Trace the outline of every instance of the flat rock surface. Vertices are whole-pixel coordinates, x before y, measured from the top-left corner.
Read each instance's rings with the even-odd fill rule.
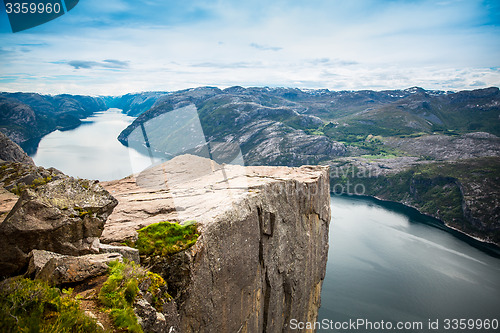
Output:
[[[19,198],[19,197],[12,193],[0,187],[0,223],[2,223],[3,222],[5,218],[12,209]]]
[[[121,242],[127,239],[135,239],[137,230],[150,224],[165,221],[183,221],[194,220],[201,224],[200,228],[214,220],[214,218],[234,208],[237,203],[247,196],[257,193],[261,186],[282,180],[294,180],[308,183],[317,181],[323,171],[323,167],[315,167],[305,166],[298,168],[254,166],[248,167],[233,165],[220,165],[208,159],[190,155],[182,155],[162,164],[152,167],[138,175],[132,176],[119,180],[100,183],[104,188],[117,199],[119,203],[107,220],[100,242],[106,243]]]

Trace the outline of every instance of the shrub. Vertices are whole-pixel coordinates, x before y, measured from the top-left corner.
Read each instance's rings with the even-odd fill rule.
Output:
[[[46,332],[57,333],[76,332],[89,333],[102,331],[94,320],[85,315],[79,308],[80,302],[70,297],[71,290],[62,292],[56,288],[50,287],[46,282],[21,278],[15,278],[4,281],[0,284],[0,332]]]
[[[148,271],[132,262],[121,262],[115,261],[108,264],[110,268],[109,277],[102,287],[99,294],[99,299],[104,306],[109,310],[116,326],[122,329],[126,329],[128,332],[137,333],[143,332],[141,327],[138,322],[133,310],[133,304],[139,293],[139,285],[148,278],[151,282],[147,291],[153,295],[154,306],[158,309],[166,302],[172,298],[166,292],[166,284],[162,277],[157,274]]]
[[[128,332],[138,333],[143,332],[133,311],[132,305],[138,293],[138,283],[137,278],[146,275],[146,269],[131,263],[126,264],[116,261],[109,263],[110,271],[108,279],[103,285],[99,293],[99,299],[103,305],[109,309],[114,322],[119,328],[123,328],[128,330]]]

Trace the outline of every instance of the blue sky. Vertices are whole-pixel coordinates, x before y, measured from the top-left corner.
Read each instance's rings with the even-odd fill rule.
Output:
[[[133,92],[156,90],[168,91],[200,86],[281,86],[305,88],[327,88],[332,90],[393,89],[420,86],[427,89],[456,90],[500,86],[500,0],[405,0],[288,0],[214,0],[81,0],[75,8],[61,17],[40,26],[18,33],[12,34],[2,3],[0,7],[0,91],[30,91],[43,93],[104,94],[117,95]]]

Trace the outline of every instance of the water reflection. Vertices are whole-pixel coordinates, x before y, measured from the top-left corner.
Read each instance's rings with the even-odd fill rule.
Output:
[[[393,204],[377,203],[373,200],[349,197],[333,196],[331,200],[332,220],[330,230],[330,246],[326,277],[323,286],[319,320],[326,319],[337,321],[362,318],[374,321],[421,321],[427,323],[428,319],[461,318],[497,318],[500,304],[500,260],[477,249],[447,232],[429,225],[427,217],[406,209],[399,209]]]

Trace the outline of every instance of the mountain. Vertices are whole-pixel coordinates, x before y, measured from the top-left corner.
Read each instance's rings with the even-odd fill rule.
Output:
[[[6,93],[2,92],[0,95],[0,130],[29,153],[32,153],[36,148],[41,137],[55,130],[65,130],[75,128],[81,124],[80,120],[89,116],[98,111],[105,110],[106,106],[102,98],[76,95],[42,95],[34,93]]]
[[[374,172],[366,177],[332,176],[332,189],[341,188],[348,181],[365,186],[363,194],[404,203],[440,219],[452,227],[479,238],[499,244],[500,223],[494,210],[500,181],[497,176],[500,165],[494,160],[500,156],[500,91],[497,87],[457,92],[426,90],[416,87],[400,90],[372,91],[352,91],[304,90],[294,88],[242,87],[236,86],[221,90],[215,87],[203,87],[172,92],[148,92],[124,95],[119,97],[49,96],[21,93],[0,95],[0,129],[29,152],[26,144],[58,128],[62,129],[76,126],[81,118],[99,109],[110,107],[120,108],[130,115],[139,115],[117,138],[124,144],[163,161],[187,153],[213,159],[217,163],[300,166],[306,164],[329,164],[334,171],[343,168]],[[467,169],[473,170],[482,180],[465,175]],[[427,176],[421,179],[422,169]],[[416,192],[415,182],[419,185]]]
[[[422,212],[440,219],[451,227],[486,241],[500,244],[500,223],[497,212],[500,165],[500,93],[498,87],[458,92],[431,91],[416,87],[403,90],[373,91],[355,91],[303,90],[291,88],[253,88],[233,87],[222,90],[210,86],[165,94],[157,99],[152,108],[142,113],[118,138],[121,142],[145,153],[166,159],[186,152],[212,158],[221,163],[239,162],[248,165],[281,165],[326,164],[332,167],[331,187],[345,194],[354,194],[345,190],[346,181],[363,189],[362,194],[400,202],[417,208]],[[357,170],[353,175],[337,176],[335,170]],[[468,175],[466,170],[474,170],[474,175]]]
[[[136,117],[142,113],[150,109],[159,98],[164,95],[169,94],[165,92],[142,92],[144,93],[128,94],[122,96],[114,97],[104,97],[106,104],[108,108],[117,108],[122,109],[125,114]]]
[[[230,162],[240,151],[246,164],[255,165],[259,164],[296,166],[304,164],[316,164],[333,156],[343,156],[346,151],[345,146],[322,135],[309,135],[303,130],[319,128],[324,122],[317,117],[299,112],[295,104],[286,102],[282,99],[276,98],[272,99],[265,95],[242,93],[236,88],[227,89],[223,91],[217,88],[206,87],[180,91],[163,96],[157,100],[154,107],[143,113],[128,127],[120,134],[119,139],[123,144],[140,148],[149,145],[154,154],[167,158],[176,154],[191,153],[214,158],[220,157],[222,162]],[[146,144],[144,133],[146,133],[148,143]],[[193,138],[189,143],[186,138]]]
[[[368,107],[361,111],[352,113],[336,119],[343,127],[336,126],[333,130],[328,129],[328,135],[335,137],[343,135],[353,136],[371,134],[384,136],[426,134],[437,132],[450,134],[477,131],[489,132],[495,135],[500,135],[500,124],[499,120],[500,110],[500,94],[498,88],[489,88],[471,91],[464,91],[456,93],[430,93],[422,89],[416,89],[410,94],[406,96],[392,91],[391,95],[404,96],[392,102]]]

